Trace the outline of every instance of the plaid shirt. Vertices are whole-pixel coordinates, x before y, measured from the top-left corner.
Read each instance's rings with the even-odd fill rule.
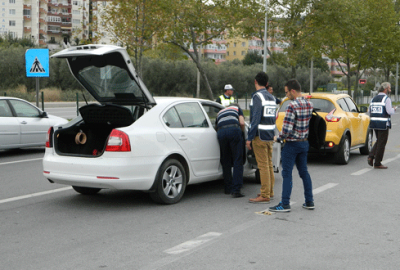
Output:
[[[286,114],[284,119],[283,124],[282,130],[279,137],[288,141],[296,141],[304,139],[308,137],[309,129],[309,122],[311,118],[313,107],[312,103],[307,99],[303,97],[299,97],[290,102],[286,110]]]

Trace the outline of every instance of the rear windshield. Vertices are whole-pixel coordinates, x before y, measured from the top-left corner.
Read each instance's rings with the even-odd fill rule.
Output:
[[[104,56],[93,56],[72,58],[69,62],[78,79],[90,92],[95,98],[101,102],[112,102],[123,103],[123,100],[144,100],[144,95],[136,81],[132,78],[130,73],[126,68],[123,57],[118,53],[112,53]]]
[[[309,100],[313,105],[314,109],[318,112],[326,112],[328,113],[332,111],[335,107],[333,103],[328,100],[322,99],[313,98]],[[291,100],[286,100],[279,109],[279,112],[285,112],[287,107]]]

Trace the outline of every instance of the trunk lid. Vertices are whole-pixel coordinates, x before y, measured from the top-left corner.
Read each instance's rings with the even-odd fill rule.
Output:
[[[72,74],[82,85],[86,89],[91,93],[96,100],[103,104],[134,105],[149,107],[156,105],[155,101],[151,94],[136,73],[133,65],[128,54],[125,49],[117,46],[92,44],[68,48],[52,55],[51,58],[66,58]]]

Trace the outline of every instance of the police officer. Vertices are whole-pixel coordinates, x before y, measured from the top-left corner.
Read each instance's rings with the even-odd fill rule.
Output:
[[[216,121],[217,132],[221,153],[221,161],[225,185],[225,194],[232,194],[233,199],[245,196],[241,191],[243,183],[243,144],[242,131],[245,125],[243,113],[238,104],[233,103],[218,113]],[[232,177],[231,165],[233,159],[233,175]]]
[[[275,130],[276,110],[276,102],[274,97],[268,92],[266,88],[268,84],[268,75],[264,72],[259,72],[255,78],[255,87],[257,91],[252,94],[252,99],[250,105],[250,126],[246,143],[247,148],[251,151],[252,147],[256,157],[257,165],[260,171],[260,177],[261,185],[260,194],[255,198],[249,200],[250,203],[269,203],[272,196],[274,196],[273,189],[275,180],[272,161],[273,143]]]
[[[390,98],[391,88],[391,84],[388,82],[383,82],[380,87],[378,95],[374,97],[371,101],[368,111],[370,115],[370,128],[374,130],[376,135],[377,140],[369,154],[368,160],[368,164],[376,169],[387,169],[387,166],[382,165],[381,161],[382,161],[389,133],[389,129],[391,128],[391,115],[395,114],[396,108],[392,108],[392,102]]]
[[[224,94],[219,96],[215,101],[221,104],[226,107],[226,106],[230,105],[230,104],[235,102],[235,100],[233,96],[232,97],[234,89],[231,84],[226,84],[224,88]]]

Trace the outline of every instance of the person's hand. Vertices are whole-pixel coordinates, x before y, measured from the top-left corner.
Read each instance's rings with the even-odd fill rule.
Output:
[[[251,141],[246,141],[246,146],[248,150],[249,150],[253,149],[251,147]]]
[[[276,142],[277,142],[277,136],[274,136],[273,141]]]

